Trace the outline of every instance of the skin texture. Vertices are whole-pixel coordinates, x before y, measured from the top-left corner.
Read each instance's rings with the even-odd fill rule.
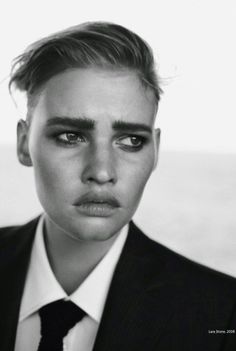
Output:
[[[143,86],[135,72],[125,71],[110,71],[90,68],[69,70],[55,76],[48,81],[41,91],[34,109],[30,125],[21,120],[18,125],[18,157],[21,163],[27,166],[33,166],[38,197],[46,213],[46,229],[48,241],[54,251],[61,252],[60,259],[66,258],[66,246],[70,246],[70,252],[81,246],[85,247],[90,256],[96,256],[95,252],[99,246],[103,248],[98,256],[102,256],[108,249],[123,226],[129,222],[137,208],[147,181],[156,165],[157,160],[160,131],[154,129],[154,122],[156,111],[156,106],[153,92]],[[100,204],[97,210],[96,205],[82,211],[77,204],[80,198],[88,195],[115,199],[118,204],[111,209]],[[151,131],[142,130],[126,129],[123,122],[146,125]],[[90,127],[72,125],[71,121],[65,122],[68,117],[81,121],[89,121]],[[51,120],[55,117],[64,118],[63,124],[56,124]],[[119,126],[114,130],[114,123]]]

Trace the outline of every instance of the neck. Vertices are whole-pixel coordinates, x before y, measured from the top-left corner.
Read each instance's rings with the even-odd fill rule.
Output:
[[[77,240],[72,238],[54,224],[50,219],[46,218],[44,233],[44,237],[46,250],[50,264],[56,278],[68,295],[74,292],[109,250],[119,233],[116,234],[109,239],[104,241],[93,241]]]

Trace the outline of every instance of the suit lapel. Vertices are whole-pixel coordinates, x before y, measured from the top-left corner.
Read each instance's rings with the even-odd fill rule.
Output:
[[[117,351],[115,350],[129,351],[150,350],[156,344],[158,339],[172,314],[171,291],[166,281],[165,270],[165,263],[158,257],[155,250],[153,250],[153,243],[143,235],[131,221],[129,233],[126,243],[114,274],[95,344],[93,351]]]
[[[35,231],[37,225],[38,219],[37,219],[22,227],[6,230],[6,235],[4,238],[4,231],[1,237],[0,260],[0,279],[1,283],[0,296],[0,351],[13,351],[14,347],[21,299],[23,291],[25,279]]]

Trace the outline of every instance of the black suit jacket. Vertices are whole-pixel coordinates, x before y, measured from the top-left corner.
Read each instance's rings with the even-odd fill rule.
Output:
[[[236,350],[236,334],[231,331],[236,329],[236,280],[232,278],[197,264],[177,254],[148,238],[131,222],[128,237],[114,274],[94,347],[94,351],[210,351]],[[37,223],[37,218],[24,226],[4,228],[0,230],[0,351],[13,351],[14,347],[20,304],[35,231]]]

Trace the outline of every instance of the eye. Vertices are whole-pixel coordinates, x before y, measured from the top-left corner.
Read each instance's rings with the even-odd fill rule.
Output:
[[[123,147],[126,149],[133,151],[140,150],[146,142],[147,141],[145,137],[141,136],[133,135],[127,135],[129,136],[120,137],[117,141],[116,143],[122,147]]]
[[[58,135],[57,136],[57,141],[58,141],[62,143],[72,145],[81,143],[86,142],[86,141],[85,137],[78,133],[72,132],[65,132],[67,133],[62,133]]]

